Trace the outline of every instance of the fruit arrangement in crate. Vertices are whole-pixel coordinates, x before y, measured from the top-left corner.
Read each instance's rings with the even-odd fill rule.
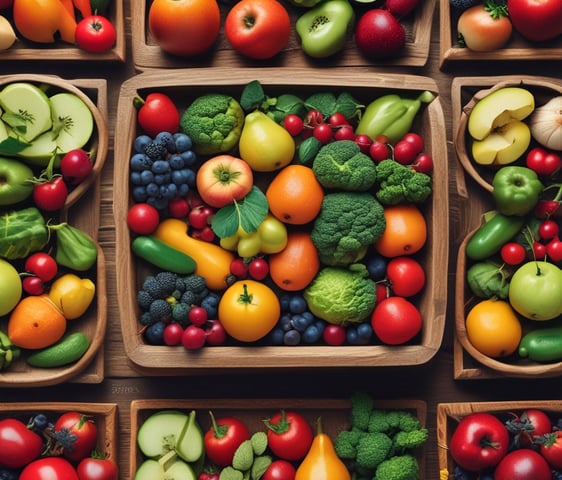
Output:
[[[121,305],[132,314],[122,315],[125,343],[145,346],[156,354],[175,355],[174,368],[194,349],[188,364],[216,368],[217,354],[246,361],[251,347],[282,349],[305,346],[321,356],[323,347],[361,347],[367,356],[378,349],[415,348],[428,342],[435,317],[443,312],[431,311],[426,296],[441,296],[430,252],[435,244],[435,219],[442,220],[445,213],[434,209],[434,191],[442,193],[441,150],[429,131],[419,130],[419,117],[437,101],[430,91],[395,92],[357,100],[352,87],[338,92],[308,86],[301,95],[286,86],[274,88],[257,80],[246,80],[250,70],[235,90],[223,86],[199,87],[189,100],[168,88],[151,89],[137,112],[130,97],[121,96],[121,108],[126,100],[132,125],[129,145],[123,144],[118,157],[129,166],[114,178],[130,196],[117,198],[119,256],[130,259],[134,277],[127,272],[129,302]],[[205,350],[217,347],[212,365],[205,362]],[[142,366],[170,364],[152,361],[143,354]],[[177,104],[175,98],[183,98],[184,108]],[[233,366],[230,358],[223,366]]]
[[[321,400],[275,399],[183,401],[161,400],[138,400],[131,403],[131,435],[130,478],[137,480],[163,478],[176,475],[187,480],[208,480],[245,478],[271,480],[279,478],[336,478],[340,480],[369,478],[390,480],[394,478],[425,479],[424,449],[429,433],[425,426],[426,414],[425,404],[420,401],[397,400],[392,402],[379,402],[364,392],[357,392],[348,400]]]
[[[512,401],[508,402],[450,403],[438,404],[437,413],[440,478],[445,479],[461,478],[468,480],[484,479],[511,480],[516,478],[523,480],[545,480],[558,479],[562,475],[561,434],[561,405],[559,401]]]
[[[118,480],[117,455],[117,406],[113,404],[101,404],[57,402],[53,403],[3,403],[0,413],[0,476],[4,479],[36,480],[42,478],[56,478],[70,480],[101,478],[112,480]]]
[[[520,376],[552,375],[559,372],[562,352],[558,343],[561,338],[559,324],[562,308],[559,292],[562,287],[559,223],[557,212],[559,206],[562,133],[560,126],[561,85],[544,79],[510,81],[505,78],[491,89],[478,92],[464,109],[455,140],[459,159],[468,172],[485,190],[489,198],[482,206],[483,220],[463,241],[459,250],[456,305],[456,333],[464,348],[481,363],[501,373]]]
[[[86,223],[76,216],[97,203],[87,196],[95,186],[107,152],[107,130],[104,116],[89,96],[72,84],[52,77],[19,75],[4,78],[0,91],[0,223],[0,280],[2,295],[0,306],[1,378],[8,384],[28,385],[52,383],[84,369],[98,350],[105,330],[105,276],[103,254],[95,239],[97,228],[92,222]]]

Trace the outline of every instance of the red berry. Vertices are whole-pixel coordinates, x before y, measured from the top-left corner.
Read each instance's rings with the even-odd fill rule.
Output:
[[[334,132],[333,136],[334,140],[350,140],[355,141],[356,136],[352,126],[342,126],[338,128]]]
[[[343,326],[339,325],[327,325],[323,332],[323,340],[329,345],[334,346],[338,346],[343,345],[346,339],[346,330]]]
[[[189,325],[184,329],[182,336],[182,343],[184,347],[188,350],[197,350],[201,348],[205,345],[206,335],[204,330],[198,326],[194,325]]]
[[[198,326],[201,326],[205,324],[207,320],[207,312],[204,307],[195,306],[190,309],[188,314],[188,318],[191,323]]]
[[[369,150],[371,145],[373,142],[371,138],[368,135],[364,134],[360,134],[355,137],[355,142],[359,145],[361,152],[365,154],[369,154]]]
[[[190,208],[188,203],[186,199],[180,197],[176,197],[168,202],[168,210],[171,217],[177,218],[181,218],[187,216],[189,212]]]
[[[39,295],[44,294],[45,290],[42,279],[34,275],[32,276],[27,276],[23,278],[22,283],[22,287],[24,291],[30,295]]]
[[[266,260],[260,257],[254,259],[249,263],[248,270],[249,274],[253,279],[258,280],[262,280],[266,278],[269,273],[269,266]]]
[[[313,128],[313,135],[320,143],[325,144],[329,143],[333,137],[332,127],[326,123],[321,123]]]
[[[182,343],[183,329],[180,324],[174,322],[168,324],[165,328],[163,334],[163,340],[165,345],[172,346],[180,345]]]
[[[230,273],[238,278],[242,279],[247,277],[248,271],[248,264],[241,258],[236,258],[232,260],[230,267]]]
[[[213,346],[225,344],[227,336],[223,326],[218,320],[214,319],[207,322],[211,325],[205,330],[206,336],[206,343]]]

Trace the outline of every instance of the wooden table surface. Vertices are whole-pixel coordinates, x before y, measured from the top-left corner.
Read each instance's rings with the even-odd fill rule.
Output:
[[[561,62],[543,61],[465,63],[439,71],[439,19],[437,10],[434,15],[429,59],[425,67],[394,67],[388,71],[425,75],[434,79],[438,84],[446,121],[449,153],[450,243],[448,314],[442,347],[429,363],[417,367],[350,370],[334,368],[327,371],[256,372],[240,374],[229,373],[210,376],[168,377],[142,377],[130,367],[122,343],[118,313],[118,300],[115,290],[115,227],[112,214],[112,180],[114,171],[113,152],[111,148],[102,176],[102,193],[100,241],[106,255],[108,295],[108,327],[105,345],[105,380],[99,384],[81,384],[71,383],[36,389],[3,389],[0,393],[0,401],[49,401],[110,402],[119,404],[119,460],[122,479],[128,478],[128,464],[130,425],[129,404],[134,399],[167,398],[244,398],[248,397],[281,398],[348,398],[355,390],[364,390],[381,399],[421,399],[427,402],[429,427],[431,434],[427,449],[426,479],[438,479],[438,466],[435,428],[437,404],[441,402],[468,402],[473,401],[551,399],[558,398],[560,390],[559,379],[535,379],[453,380],[453,306],[455,262],[458,245],[467,229],[475,220],[462,206],[456,187],[457,161],[452,147],[450,91],[453,76],[520,74],[542,75],[560,78]],[[121,82],[135,74],[131,53],[131,14],[129,2],[124,1],[127,30],[127,62],[123,64],[58,64],[54,62],[0,62],[0,74],[22,72],[36,72],[57,74],[65,78],[108,78],[110,145],[114,143],[113,133],[117,120],[117,101]]]

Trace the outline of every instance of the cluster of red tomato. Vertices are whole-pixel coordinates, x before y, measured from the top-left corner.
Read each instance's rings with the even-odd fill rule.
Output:
[[[3,478],[25,480],[118,480],[117,464],[113,461],[95,450],[98,445],[98,429],[95,420],[77,411],[68,411],[60,414],[56,419],[51,419],[45,414],[41,413],[33,416],[28,423],[16,417],[8,417],[0,420],[0,470]]]

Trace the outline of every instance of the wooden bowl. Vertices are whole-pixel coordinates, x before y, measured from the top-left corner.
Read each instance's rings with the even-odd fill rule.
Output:
[[[110,50],[100,53],[89,53],[75,45],[68,44],[59,40],[53,43],[44,44],[32,42],[19,35],[17,28],[13,27],[18,39],[10,49],[0,52],[0,58],[4,61],[30,61],[42,63],[55,61],[60,62],[119,62],[124,63],[126,59],[126,50],[124,6],[124,0],[112,0],[106,16],[112,23],[116,31],[116,40],[114,45]],[[14,25],[10,9],[1,13]]]
[[[449,0],[439,0],[440,24],[440,69],[444,69],[453,63],[482,61],[487,62],[494,61],[527,61],[548,60],[559,61],[562,56],[562,35],[549,42],[530,42],[514,31],[510,40],[505,47],[491,52],[477,52],[460,46],[457,36],[457,25],[460,14],[451,8]]]
[[[145,400],[132,400],[131,405],[130,416],[131,422],[130,435],[129,478],[133,478],[144,457],[137,444],[137,434],[141,425],[149,416],[157,411],[171,409],[183,411],[187,413],[195,409],[197,413],[197,421],[204,433],[211,427],[210,422],[209,411],[213,412],[215,418],[230,416],[237,418],[246,424],[251,433],[258,431],[265,431],[263,421],[283,409],[296,411],[306,418],[314,431],[317,419],[321,417],[324,431],[334,440],[339,431],[349,428],[349,413],[351,404],[349,400],[333,399],[305,399],[291,398],[275,399],[254,398],[250,399],[208,399],[186,400],[157,399]],[[375,408],[409,411],[419,419],[422,426],[426,426],[427,418],[427,404],[421,400],[396,399],[385,401],[375,401]],[[426,446],[417,450],[416,455],[420,468],[420,480],[425,480],[425,456]]]
[[[85,314],[80,318],[68,323],[68,332],[81,331],[90,338],[90,346],[84,355],[75,363],[55,368],[44,368],[32,367],[24,361],[25,356],[12,364],[9,368],[0,372],[0,387],[37,387],[57,384],[69,380],[85,383],[98,383],[103,381],[104,370],[103,355],[103,344],[107,323],[106,267],[104,253],[97,242],[99,226],[100,188],[100,173],[105,161],[108,147],[107,112],[107,85],[104,79],[89,79],[66,81],[53,76],[35,75],[12,75],[0,79],[0,84],[5,84],[17,80],[27,80],[50,85],[54,88],[75,92],[91,107],[95,120],[96,132],[92,140],[92,147],[96,147],[96,152],[93,175],[70,194],[65,206],[58,216],[58,220],[65,221],[90,235],[96,242],[98,255],[96,264],[87,274],[95,278],[96,295],[93,303]],[[0,320],[0,328],[5,330],[4,319],[7,323],[7,316]]]
[[[183,109],[196,96],[206,92],[227,92],[238,98],[245,84],[257,79],[264,85],[264,89],[272,96],[286,92],[305,95],[321,90],[350,92],[360,101],[365,102],[387,92],[418,92],[426,89],[437,93],[436,86],[432,79],[416,76],[375,74],[367,69],[332,69],[329,76],[312,74],[310,69],[215,69],[211,72],[206,69],[175,70],[164,75],[155,71],[143,73],[123,83],[120,94],[116,138],[114,189],[114,210],[116,226],[117,294],[120,299],[119,310],[125,349],[133,367],[147,375],[171,375],[218,372],[224,369],[276,369],[354,367],[369,367],[424,364],[433,357],[441,344],[444,327],[447,296],[448,230],[448,213],[447,160],[442,109],[438,97],[420,111],[415,127],[426,141],[426,151],[432,155],[435,166],[433,177],[435,195],[423,207],[428,224],[428,241],[419,260],[424,264],[427,277],[426,286],[418,304],[424,319],[424,325],[418,343],[398,346],[379,345],[334,347],[328,346],[287,346],[227,345],[204,348],[196,352],[188,352],[182,347],[156,346],[145,343],[140,332],[136,294],[143,279],[149,270],[131,253],[131,237],[126,220],[130,205],[128,166],[134,139],[138,133],[133,99],[139,95],[143,97],[154,91],[165,92]]]
[[[362,56],[355,46],[353,39],[349,38],[342,52],[328,59],[314,59],[306,55],[301,49],[297,34],[293,28],[288,44],[280,54],[269,60],[256,61],[244,57],[233,50],[226,38],[222,27],[215,44],[207,53],[199,58],[183,59],[165,53],[151,36],[148,27],[148,13],[151,2],[146,0],[131,0],[131,11],[136,13],[132,17],[132,52],[135,68],[139,70],[150,68],[220,67],[229,67],[234,68],[254,66],[312,67],[357,66],[372,65],[384,67],[389,66],[405,66],[412,67],[425,65],[429,56],[430,39],[433,17],[437,0],[426,0],[422,2],[415,13],[402,20],[406,33],[406,44],[403,54],[397,58],[388,60],[372,61]],[[287,2],[283,2],[289,13],[293,26],[297,18],[307,10],[296,7]],[[219,2],[221,14],[221,24],[223,27],[229,8],[223,2]],[[367,7],[363,8],[355,4],[356,20]]]
[[[76,411],[87,416],[95,422],[98,432],[98,438],[95,450],[101,453],[118,464],[119,460],[118,429],[118,406],[114,403],[91,403],[69,402],[27,402],[23,403],[0,403],[0,419],[11,418],[18,418],[26,424],[32,416],[41,413],[45,414],[50,422],[54,423],[59,416],[67,412]]]
[[[562,95],[562,80],[548,77],[532,76],[520,76],[474,77],[454,77],[451,88],[451,98],[453,109],[453,141],[457,156],[464,170],[474,181],[488,192],[492,192],[492,181],[496,168],[479,165],[474,162],[470,153],[471,138],[467,130],[468,119],[472,110],[477,102],[489,94],[501,88],[518,86],[527,89],[534,95],[536,106],[541,105],[554,96]],[[520,164],[522,159],[515,163]]]
[[[439,403],[437,406],[437,442],[440,480],[453,480],[454,462],[449,453],[448,446],[453,433],[460,420],[469,414],[486,412],[497,416],[503,421],[513,418],[513,414],[520,414],[527,409],[539,409],[550,415],[555,419],[559,417],[562,411],[562,402],[558,400],[524,401],[518,401],[511,400],[507,401],[485,402],[473,402]]]

